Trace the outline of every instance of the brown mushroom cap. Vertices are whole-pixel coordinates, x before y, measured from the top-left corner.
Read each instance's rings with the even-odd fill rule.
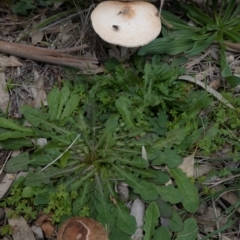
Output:
[[[93,11],[91,15],[92,24],[95,31],[101,38],[107,42],[117,45],[128,47],[136,47],[144,45],[150,42],[158,36],[161,30],[161,23],[157,8],[152,4],[145,2],[136,1],[132,2],[105,1],[100,3]]]
[[[57,235],[57,240],[108,240],[108,237],[106,232],[103,226],[99,223],[93,219],[89,218],[81,217],[74,217],[69,219],[61,225]]]

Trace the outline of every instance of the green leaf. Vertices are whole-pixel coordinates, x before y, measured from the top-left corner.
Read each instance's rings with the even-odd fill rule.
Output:
[[[70,98],[65,105],[65,107],[61,116],[61,120],[66,119],[64,118],[70,117],[73,112],[77,107],[79,105],[80,97],[76,94],[72,94]]]
[[[167,240],[171,240],[171,234],[168,229],[168,228],[164,226],[160,226],[162,227],[157,228],[152,239],[153,240],[161,240],[159,239]]]
[[[32,4],[34,2],[30,0],[28,1],[20,1],[16,2],[16,3],[12,8],[13,13],[18,13],[23,15],[27,15],[27,10],[35,9],[37,7]]]
[[[105,124],[105,127],[101,136],[100,136],[95,148],[98,149],[105,143],[108,145],[107,143],[109,142],[108,139],[109,137],[112,141],[111,136],[116,130],[118,126],[118,120],[115,118],[109,118]],[[107,148],[105,145],[105,149]]]
[[[166,37],[162,38],[158,38],[154,40],[148,44],[140,48],[138,52],[138,55],[143,56],[147,54],[161,54],[166,53],[164,54],[174,55],[185,52],[193,47],[194,41],[189,38],[187,38],[179,36],[180,37],[172,38]]]
[[[193,218],[188,218],[188,219],[184,221],[184,227],[182,231],[178,232],[176,240],[193,240],[197,239],[198,233],[198,226],[196,220]]]
[[[175,129],[170,131],[166,134],[166,138],[161,138],[153,144],[153,148],[157,148],[159,149],[166,148],[170,148],[175,144],[180,144],[184,139],[186,135],[186,130],[184,129]]]
[[[31,187],[24,187],[22,191],[21,196],[24,198],[31,198],[35,195],[37,194],[36,189],[35,189]]]
[[[89,182],[89,180],[94,174],[96,170],[94,169],[91,170],[84,175],[82,175],[80,179],[76,180],[70,185],[70,189],[72,190],[76,190],[80,188],[84,183],[85,185],[85,181],[88,180]]]
[[[18,173],[19,171],[23,171],[27,172],[28,171],[29,157],[28,151],[23,153],[18,155],[19,156],[13,157],[7,162],[7,163],[4,169],[6,172],[11,173]]]
[[[28,127],[21,126],[13,121],[14,120],[3,118],[4,117],[0,117],[0,127],[13,130],[17,131],[22,132],[32,133],[32,129]]]
[[[9,139],[21,138],[26,137],[31,137],[35,135],[34,132],[26,132],[10,131],[5,131],[7,132],[0,133],[0,141],[6,140]]]
[[[178,232],[183,229],[183,223],[181,218],[173,208],[172,210],[172,215],[170,219],[169,220],[169,227],[170,231],[174,232]]]
[[[59,104],[61,96],[61,91],[59,89],[55,88],[49,92],[47,99],[49,110],[49,119],[52,120],[56,120],[59,114],[58,113],[59,110],[62,110],[60,109],[59,108]]]
[[[141,157],[135,157],[131,160],[132,159],[121,157],[123,158],[119,158],[118,161],[119,162],[123,163],[121,164],[126,164],[132,166],[134,166],[140,168],[147,168],[149,165],[147,161]]]
[[[223,15],[222,19],[222,23],[225,24],[232,18],[232,14],[233,10],[237,7],[236,4],[236,0],[233,0],[229,1],[226,5],[226,9]]]
[[[166,186],[158,186],[156,187],[159,194],[164,201],[169,202],[172,204],[174,204],[178,203],[182,201],[183,197],[180,191],[171,184],[170,184]]]
[[[222,45],[220,45],[221,50],[220,51],[220,62],[222,71],[221,73],[222,77],[227,77],[232,76],[232,72],[228,63],[226,57],[224,49],[225,47]]]
[[[196,55],[202,52],[212,44],[215,39],[217,34],[216,33],[212,35],[206,39],[202,40],[196,41],[195,42],[192,49],[190,49],[185,53],[191,56]]]
[[[33,109],[29,106],[25,106],[21,107],[20,111],[24,116],[33,126],[38,127],[41,123],[43,128],[44,127],[49,130],[50,129],[54,129],[58,132],[64,135],[68,135],[71,133],[60,127],[59,126],[48,121],[48,114],[42,112],[38,109]]]
[[[18,139],[11,139],[5,140],[0,142],[0,146],[5,149],[8,150],[17,150],[23,147],[32,147],[33,145],[32,141],[28,139],[22,138]]]
[[[158,175],[158,171],[148,168],[146,169],[138,169],[138,174],[144,178],[150,178],[151,180],[152,181],[156,179],[157,179]],[[155,181],[154,182],[159,184],[159,182]],[[161,172],[160,170],[159,172]]]
[[[65,176],[79,169],[79,166],[72,166],[74,167],[70,167],[63,169],[56,168],[54,167],[50,167],[47,169],[43,171],[37,172],[29,172],[27,176],[27,179],[24,184],[27,186],[33,187],[36,186],[42,186],[42,184],[49,184],[51,179],[64,175]]]
[[[161,13],[162,23],[165,25],[169,28],[172,29],[188,30],[195,31],[199,29],[190,26],[179,18],[179,17],[167,11],[163,10],[162,11]]]
[[[124,232],[119,229],[120,228],[114,227],[111,231],[109,240],[132,240],[131,236],[130,236]]]
[[[157,171],[156,172],[157,177],[153,179],[151,179],[151,183],[152,182],[159,186],[160,185],[167,183],[170,179],[170,175],[166,172],[159,170]]]
[[[171,168],[175,167],[182,163],[183,160],[181,156],[174,150],[168,149],[163,150],[165,151],[156,151],[158,152],[158,156],[155,155],[155,157],[158,157],[152,160],[152,165],[160,165],[165,164],[169,166]],[[149,156],[149,159],[152,159],[152,156]],[[154,152],[155,152],[153,148],[152,154]]]
[[[65,83],[64,85],[60,91],[61,91],[61,92],[58,104],[58,110],[57,114],[56,119],[60,119],[62,112],[64,106],[68,99],[70,95],[70,91],[67,85]]]
[[[144,220],[144,224],[143,229],[145,233],[143,240],[151,240],[153,235],[154,235],[155,228],[158,224],[159,219],[160,215],[158,207],[155,202],[151,202],[147,208],[145,213]]]
[[[97,172],[95,175],[96,193],[95,195],[99,201],[100,202],[96,205],[97,213],[98,211],[97,220],[104,225],[107,225],[110,229],[115,225],[116,217],[112,214],[111,210],[112,206],[108,201],[109,197],[107,193],[104,191],[108,188],[105,189],[103,185],[102,181],[99,174]]]
[[[116,165],[117,164],[112,164],[112,166],[114,170],[118,175],[119,177],[124,179],[133,189],[134,192],[140,194],[143,199],[146,200],[153,200],[157,199],[158,195],[156,191],[156,189],[154,185],[144,180],[139,181],[139,179],[138,179],[133,175],[132,174],[121,167]]]
[[[114,227],[116,223],[116,217],[112,214],[111,210],[112,204],[108,203],[105,201],[104,200],[104,205],[100,204],[96,204],[96,207],[95,205],[98,214],[96,218],[103,226],[107,226],[108,229],[112,229],[113,225]]]
[[[192,213],[196,212],[199,206],[199,201],[198,190],[182,170],[176,167],[176,168],[169,169],[170,173],[175,180],[176,184],[178,187],[181,193],[182,193],[183,199],[182,203],[184,207],[188,212]]]
[[[200,8],[195,7],[188,4],[181,4],[181,7],[185,10],[186,10],[188,17],[194,22],[198,23],[199,25],[204,26],[208,24],[211,25],[215,25],[215,24],[214,20],[202,11],[201,12]]]
[[[228,76],[230,77],[225,77],[225,78],[230,85],[230,86],[234,88],[235,87],[239,85],[240,85],[240,77],[236,76]]]
[[[129,109],[130,105],[131,107],[131,103],[130,101],[127,97],[123,96],[121,96],[115,101],[115,105],[117,109],[120,113],[123,119],[129,128],[134,128],[133,117],[132,113]]]
[[[233,42],[239,43],[240,39],[240,33],[239,33],[234,30],[229,29],[225,29],[224,28],[223,33],[227,39]]]
[[[86,182],[83,186],[79,192],[82,194],[78,194],[77,198],[73,201],[73,212],[74,216],[79,216],[81,210],[85,205],[86,204],[88,203],[90,196],[91,184],[90,182]]]
[[[116,217],[116,226],[121,230],[126,233],[130,235],[134,234],[134,233],[136,229],[136,220],[134,216],[130,215],[130,214],[128,210],[124,205],[120,204],[119,204],[112,208],[113,215],[114,214]]]
[[[67,152],[64,152],[60,159],[60,163],[59,164],[61,168],[67,167],[66,166],[68,161],[70,157],[70,151],[65,151]]]
[[[155,201],[159,209],[160,215],[163,218],[170,218],[172,215],[172,207],[170,203],[168,203],[164,202],[160,197]]]

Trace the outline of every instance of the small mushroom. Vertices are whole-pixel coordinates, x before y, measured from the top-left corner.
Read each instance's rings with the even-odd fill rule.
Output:
[[[99,223],[93,219],[89,218],[81,217],[74,217],[67,220],[67,221],[62,224],[57,235],[57,240],[108,240],[108,236],[103,226]]]
[[[55,229],[53,225],[51,220],[47,220],[43,222],[41,226],[42,230],[44,234],[47,238],[51,238],[51,237],[55,236]]]
[[[92,13],[91,16],[92,25],[96,33],[104,40],[109,43],[121,46],[128,47],[138,47],[147,44],[156,38],[159,34],[161,30],[161,23],[158,11],[156,7],[152,3],[138,1],[130,2],[108,1],[99,3]]]

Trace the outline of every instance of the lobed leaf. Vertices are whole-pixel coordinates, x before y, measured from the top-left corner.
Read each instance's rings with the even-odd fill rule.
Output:
[[[170,184],[166,186],[158,186],[156,187],[158,192],[162,199],[166,202],[170,202],[171,204],[175,204],[180,202],[184,199],[183,198],[182,194],[178,188],[176,188],[171,184]]]
[[[22,138],[13,139],[15,138],[11,139],[8,139],[3,141],[3,139],[0,143],[0,147],[1,147],[7,150],[18,150],[23,147],[31,147],[33,146],[33,142],[30,139]]]
[[[169,166],[171,168],[175,167],[182,163],[183,159],[179,154],[177,154],[176,150],[174,150],[166,148],[164,151],[154,151],[155,149],[152,150],[155,152],[157,152],[157,156],[156,154],[155,157],[152,161],[152,165],[156,166],[157,165],[161,165],[165,164]],[[152,157],[153,156],[150,156],[150,160]],[[151,152],[151,150],[148,151]]]
[[[0,141],[1,141],[9,139],[14,139],[18,138],[17,139],[25,137],[31,137],[35,136],[35,134],[32,130],[32,132],[26,132],[10,131],[5,131],[7,132],[0,133]]]
[[[177,186],[181,193],[183,197],[182,203],[184,207],[188,212],[192,213],[196,212],[199,206],[199,200],[198,191],[197,189],[186,175],[182,170],[176,167],[176,168],[169,169],[170,173],[175,180]]]
[[[80,192],[77,197],[73,202],[73,206],[72,207],[74,216],[79,216],[80,214],[81,209],[87,204],[88,204],[89,199],[91,195],[90,196],[91,184],[90,182],[86,182],[83,186],[79,192]]]
[[[145,200],[153,200],[157,199],[158,195],[156,191],[156,189],[154,185],[144,180],[139,181],[135,176],[121,167],[116,165],[117,164],[112,164],[112,166],[114,170],[118,175],[119,177],[124,179],[133,189],[134,192],[141,195],[141,197]]]
[[[130,236],[124,232],[119,229],[118,227],[114,227],[111,231],[109,240],[132,240],[131,236]]]
[[[108,194],[105,192],[105,188],[103,186],[102,179],[101,181],[100,176],[97,172],[95,175],[95,177],[96,191],[95,196],[99,202],[99,203],[96,204],[96,209],[98,213],[97,218],[97,220],[103,224],[103,225],[107,225],[110,229],[114,226],[116,221],[116,217],[113,215],[111,211],[112,205],[108,200],[109,198]]]
[[[13,157],[6,163],[4,170],[9,173],[18,173],[20,171],[27,172],[29,168],[28,166],[30,161],[29,153],[28,152],[24,152],[24,153],[17,155],[19,156]]]
[[[79,94],[74,94],[70,96],[70,98],[66,103],[63,111],[61,116],[61,120],[66,119],[64,118],[70,117],[73,112],[77,108],[79,104],[80,98],[78,95]]]
[[[152,240],[158,240],[162,239],[167,240],[171,240],[171,233],[170,233],[168,228],[164,226],[160,226],[160,227],[156,229],[153,237]]]
[[[184,139],[186,135],[186,130],[184,129],[173,129],[166,133],[166,138],[161,138],[157,141],[154,143],[152,147],[155,148],[161,149],[164,148],[170,148],[175,144],[180,144]]]
[[[140,168],[147,168],[149,165],[147,161],[141,157],[135,157],[131,160],[132,159],[121,157],[123,158],[119,158],[118,161],[119,162],[123,164],[124,164],[137,167]]]
[[[121,115],[123,119],[129,128],[134,128],[133,117],[132,113],[129,109],[130,105],[131,105],[131,101],[126,97],[125,96],[121,96],[115,101],[115,105],[117,109]]]
[[[22,126],[14,122],[13,120],[1,117],[0,118],[0,127],[13,130],[20,132],[31,133],[33,132],[31,128]]]
[[[193,218],[188,218],[188,219],[184,221],[184,229],[177,233],[177,237],[176,240],[193,240],[197,239],[198,233],[198,225],[195,219]]]
[[[145,233],[143,240],[151,240],[153,235],[154,235],[155,229],[155,228],[158,224],[159,219],[160,215],[158,207],[155,202],[151,202],[148,206],[145,213],[144,220],[144,224],[143,229]]]
[[[170,231],[174,232],[178,232],[182,230],[183,228],[183,222],[181,218],[174,209],[172,209],[172,213],[171,217],[169,221],[169,227]]]
[[[51,91],[50,91],[47,97],[47,100],[49,109],[48,113],[49,111],[49,119],[52,120],[56,120],[58,116],[59,106],[59,102],[61,101],[59,101],[61,97],[61,91],[57,88],[55,88]]]
[[[119,204],[112,208],[113,215],[114,214],[116,217],[116,226],[121,230],[126,233],[130,235],[134,234],[134,233],[136,229],[136,220],[134,216],[130,215],[128,208],[127,210],[121,203],[119,206]]]

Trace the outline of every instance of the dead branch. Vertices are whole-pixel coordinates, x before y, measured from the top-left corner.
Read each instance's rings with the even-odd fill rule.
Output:
[[[76,50],[76,48],[70,49],[72,48],[57,50],[49,49],[38,47],[27,45],[17,43],[13,43],[0,40],[0,52],[12,55],[23,58],[30,59],[36,61],[48,63],[56,65],[67,66],[73,67],[85,70],[93,70],[97,68],[98,60],[95,58],[84,57],[74,56],[67,53],[66,52],[76,51],[77,50],[82,49],[87,47],[87,45],[83,45],[78,47]]]

